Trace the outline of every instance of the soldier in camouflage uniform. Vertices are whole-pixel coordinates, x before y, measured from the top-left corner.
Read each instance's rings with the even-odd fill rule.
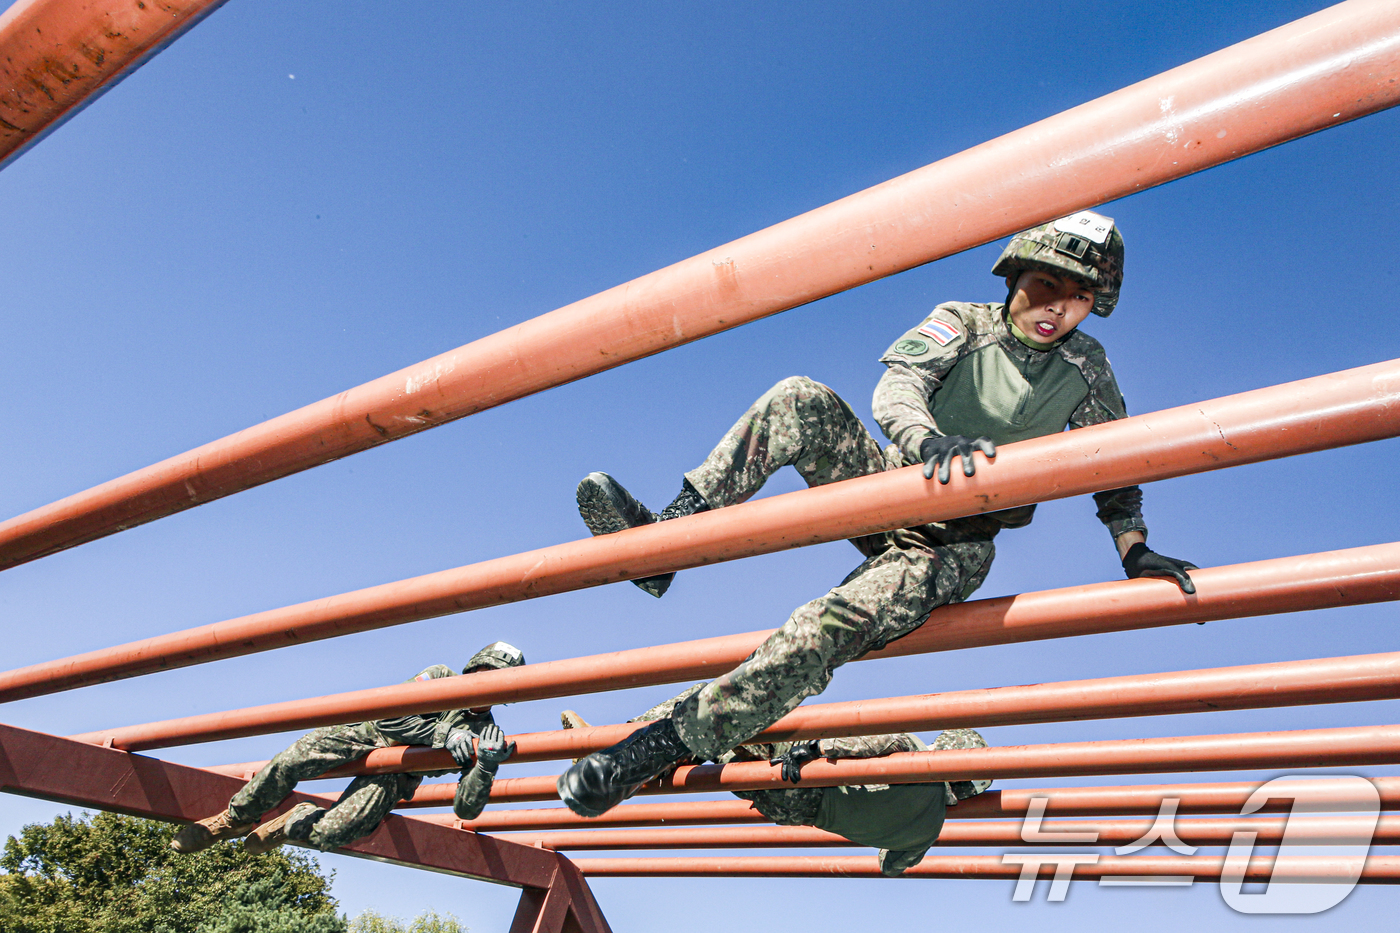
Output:
[[[1116,304],[1122,279],[1123,241],[1112,220],[1087,211],[1017,234],[992,269],[1010,288],[1006,304],[945,303],[893,344],[882,358],[888,368],[874,392],[874,416],[892,443],[882,450],[847,404],[829,388],[804,377],[786,378],[758,400],[699,467],[685,474],[681,495],[656,516],[605,473],[592,473],[578,486],[579,511],[595,535],[743,502],[757,492],[772,473],[790,463],[811,486],[923,463],[925,477],[948,483],[952,459],[961,458],[964,475],[975,475],[974,451],[994,458],[996,445],[1126,418],[1124,403],[1101,344],[1076,328],[1091,311],[1107,318]],[[674,760],[693,754],[709,760],[744,742],[826,687],[835,668],[914,630],[939,606],[963,601],[984,581],[995,551],[993,540],[1001,529],[1029,524],[1034,505],[866,536],[852,541],[866,558],[838,587],[801,607],[743,663],[679,704],[672,716],[574,764],[559,780],[560,797],[580,815],[600,815]],[[1192,565],[1148,550],[1138,486],[1095,494],[1099,517],[1112,534],[1127,576],[1170,576],[1190,594]],[[662,595],[674,574],[633,581],[652,595]]]
[[[358,760],[376,749],[398,745],[417,745],[447,749],[462,770],[454,800],[454,813],[463,820],[475,819],[485,807],[497,768],[514,750],[514,743],[507,744],[488,707],[412,715],[370,722],[324,727],[306,734],[265,764],[231,800],[225,812],[183,827],[170,844],[177,852],[198,852],[216,841],[250,834],[244,846],[253,853],[266,852],[291,839],[328,852],[372,833],[399,801],[410,799],[424,778],[452,772],[358,775],[329,810],[304,801],[260,827],[259,819],[279,804],[301,780],[315,779],[335,767]],[[471,657],[461,674],[514,667],[525,663],[521,650],[503,642],[494,642]],[[438,663],[417,674],[409,683],[456,676],[454,669]]]
[[[825,787],[800,787],[734,792],[737,797],[749,800],[762,815],[777,824],[813,826],[878,849],[878,863],[883,875],[894,878],[919,862],[941,833],[947,807],[985,791],[993,783],[988,780],[891,785],[885,784]],[[798,785],[803,764],[814,759],[871,758],[898,753],[930,750],[915,734],[895,734],[821,739],[816,741],[746,744],[720,755],[716,762],[767,760],[782,769],[782,777]],[[949,729],[940,734],[932,746],[933,751],[988,747],[983,737],[973,729]],[[676,705],[706,686],[699,683],[678,696],[648,710],[629,722],[651,722],[671,715]],[[564,728],[585,728],[589,724],[571,710],[561,714]]]

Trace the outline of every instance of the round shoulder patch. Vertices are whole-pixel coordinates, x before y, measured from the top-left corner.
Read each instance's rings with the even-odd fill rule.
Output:
[[[928,351],[929,347],[925,341],[914,339],[902,339],[893,347],[894,351],[902,354],[913,355],[920,355]]]

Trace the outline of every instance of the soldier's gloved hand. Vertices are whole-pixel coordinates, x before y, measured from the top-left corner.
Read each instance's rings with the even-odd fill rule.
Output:
[[[817,740],[803,743],[796,743],[789,748],[787,752],[777,757],[770,759],[770,765],[781,766],[781,779],[796,784],[801,780],[800,769],[806,763],[821,756]]]
[[[488,724],[482,728],[478,736],[477,751],[477,756],[480,763],[490,768],[494,768],[511,756],[515,751],[516,747],[514,742],[507,743],[504,732],[498,725]]]
[[[954,457],[961,457],[964,475],[969,477],[975,475],[974,450],[981,450],[989,459],[997,456],[993,442],[987,437],[970,438],[962,435],[928,437],[921,442],[920,455],[924,462],[923,473],[926,479],[932,479],[936,465],[940,484],[949,483],[951,463]]]
[[[456,730],[450,733],[445,743],[445,747],[458,767],[465,769],[471,765],[475,756],[473,751],[472,734],[465,730]]]
[[[1193,595],[1196,591],[1187,571],[1200,569],[1193,564],[1161,555],[1149,549],[1145,543],[1139,542],[1132,545],[1122,559],[1122,564],[1128,578],[1132,579],[1140,577],[1174,577],[1182,592]]]

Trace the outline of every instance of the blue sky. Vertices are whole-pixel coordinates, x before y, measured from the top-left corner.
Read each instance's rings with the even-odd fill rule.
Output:
[[[20,513],[405,366],[938,159],[1322,8],[1317,2],[1047,3],[373,4],[297,5],[234,0],[0,174],[7,308],[0,393],[11,413],[0,471],[0,516]],[[606,469],[658,509],[750,401],[783,376],[802,373],[837,388],[867,420],[881,352],[940,300],[1000,300],[995,243],[0,575],[10,667],[582,537],[572,489],[585,472]],[[1131,412],[1150,411],[1397,357],[1395,236],[1398,112],[1386,112],[1099,208],[1119,221],[1129,251],[1120,310],[1084,326],[1108,347]],[[457,665],[483,643],[505,637],[538,661],[769,627],[847,574],[858,554],[843,542],[684,573],[661,602],[622,584],[11,704],[3,721],[60,734],[393,683],[436,661]],[[1132,914],[1142,930],[1224,927],[1238,921],[1211,886],[1153,892],[1075,885],[1064,904],[1012,904],[1010,882],[599,880],[594,888],[616,930],[762,928],[775,921],[935,915],[947,926],[1018,924],[1054,931]],[[1150,485],[1146,515],[1157,549],[1208,566],[1391,541],[1399,508],[1392,441]],[[1392,650],[1395,609],[1381,605],[900,659],[843,668],[823,699],[835,700]],[[1044,505],[1031,528],[1005,534],[982,597],[1119,578],[1119,564],[1087,498]],[[327,855],[344,908],[411,916],[429,907],[455,912],[477,930],[504,928],[517,899],[514,890]],[[988,729],[995,745],[1400,722],[1396,702]],[[552,729],[564,704],[597,721],[622,721],[667,694],[658,688],[498,709],[507,731]],[[1276,927],[1374,926],[1392,895],[1370,887],[1321,917],[1258,920]],[[267,757],[289,741],[285,734],[167,752],[196,765]],[[0,835],[67,808],[0,796]],[[768,490],[797,489],[796,476],[779,475]]]

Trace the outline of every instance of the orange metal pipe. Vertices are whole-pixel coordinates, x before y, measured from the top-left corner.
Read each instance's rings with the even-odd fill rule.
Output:
[[[882,878],[875,856],[697,857],[570,859],[586,877],[803,877]],[[1224,856],[1135,856],[1120,857],[1102,856],[1095,863],[1075,866],[1073,879],[1088,880],[1118,876],[1190,876],[1199,881],[1219,880],[1224,866]],[[904,878],[955,879],[967,878],[1018,879],[1023,867],[1018,863],[1004,863],[1001,856],[963,856],[930,856],[904,873]],[[1350,882],[1351,874],[1350,860],[1321,857],[1287,857],[1281,858],[1251,857],[1243,879],[1250,881],[1269,881],[1276,863],[1287,868],[1289,882]],[[1400,856],[1368,856],[1359,880],[1363,883],[1400,883]],[[1039,867],[1037,878],[1053,879],[1058,866],[1052,861]]]
[[[786,741],[839,736],[1187,713],[1400,698],[1400,652],[1275,663],[942,693],[802,706],[755,737],[754,741]],[[597,727],[513,735],[517,750],[511,761],[517,763],[576,758],[620,741],[638,728],[635,722]],[[327,773],[324,777],[449,769],[456,767],[447,751],[417,746],[396,746],[373,751],[365,758]],[[212,768],[220,773],[241,774],[256,772],[265,762],[248,762]]]
[[[136,525],[920,265],[1071,212],[1124,196],[1394,105],[1400,100],[1400,9],[1387,0],[1348,1],[841,200],[413,366],[0,524],[0,567],[11,566]]]
[[[862,845],[833,833],[807,826],[703,826],[648,829],[606,829],[537,833],[511,833],[498,837],[518,844],[556,850],[598,850],[814,847],[849,847]],[[1255,832],[1255,845],[1275,845],[1282,841],[1289,817],[1218,819],[1175,819],[1172,825],[1179,839],[1191,846],[1229,846],[1235,832]],[[1054,843],[1078,847],[1124,846],[1138,841],[1154,826],[1154,819],[1098,821],[1062,820],[1041,822],[1040,831],[1046,833],[1096,834],[1095,841]],[[945,825],[936,843],[941,847],[976,846],[1025,846],[1021,821],[961,821]],[[1367,818],[1356,816],[1296,819],[1290,841],[1315,845],[1347,845],[1367,837],[1372,823]],[[1384,815],[1369,837],[1372,845],[1400,845],[1400,816]]]
[[[1389,544],[1194,571],[1197,595],[1185,597],[1172,582],[1152,579],[1126,580],[960,604],[937,609],[921,628],[864,659],[883,658],[968,647],[1388,600],[1400,598],[1400,544]],[[716,676],[742,661],[770,632],[764,631],[536,664],[512,669],[386,687],[88,733],[79,738],[132,751],[422,712],[571,695]]]
[[[224,0],[162,0],[158,2],[93,2],[89,0],[21,0],[0,15],[0,167],[5,166],[223,4]]]
[[[766,498],[679,519],[483,562],[19,669],[0,675],[0,700],[11,700],[162,670],[679,569],[1110,488],[1400,435],[1400,359],[1013,444],[1000,449],[995,465],[969,478],[957,475],[947,487],[926,480],[917,466]],[[1189,616],[1201,603],[1178,594],[1171,584],[1154,581],[1158,598],[1136,597]]]
[[[1032,798],[1048,798],[1048,811],[1059,817],[1156,816],[1165,799],[1176,799],[1178,814],[1239,814],[1249,797],[1259,788],[1257,782],[1232,782],[1085,787],[1023,788],[988,791],[948,809],[948,820],[1024,817]],[[581,817],[562,807],[535,809],[493,809],[466,823],[449,814],[428,814],[422,818],[484,832],[537,831],[554,829],[702,825],[769,822],[749,803],[738,799],[665,803],[630,803],[619,806],[596,818]],[[1400,811],[1400,777],[1370,778],[1379,791],[1381,810]],[[1289,812],[1294,804],[1292,798],[1282,794],[1271,799],[1259,812]],[[409,807],[437,806],[418,797],[401,805]],[[1301,788],[1317,782],[1303,779],[1295,783]],[[1314,791],[1309,791],[1309,799],[1318,799]]]
[[[489,808],[475,820],[461,821],[452,814],[421,814],[420,818],[479,832],[535,831],[589,827],[631,827],[771,823],[745,800],[730,799],[671,803],[631,803],[617,807],[597,819],[581,817],[564,807],[532,809],[507,809]],[[422,807],[430,805],[416,800],[399,803],[399,807]]]
[[[802,769],[803,785],[813,786],[1054,777],[1100,775],[1400,764],[1400,725],[1134,739],[905,753],[867,759],[815,760]],[[704,793],[789,787],[768,762],[742,762],[725,765],[685,765],[664,779],[644,785],[640,794]],[[557,800],[554,775],[498,779],[492,787],[490,800],[500,803]],[[452,784],[422,785],[413,798],[414,803],[432,807],[451,800]]]

